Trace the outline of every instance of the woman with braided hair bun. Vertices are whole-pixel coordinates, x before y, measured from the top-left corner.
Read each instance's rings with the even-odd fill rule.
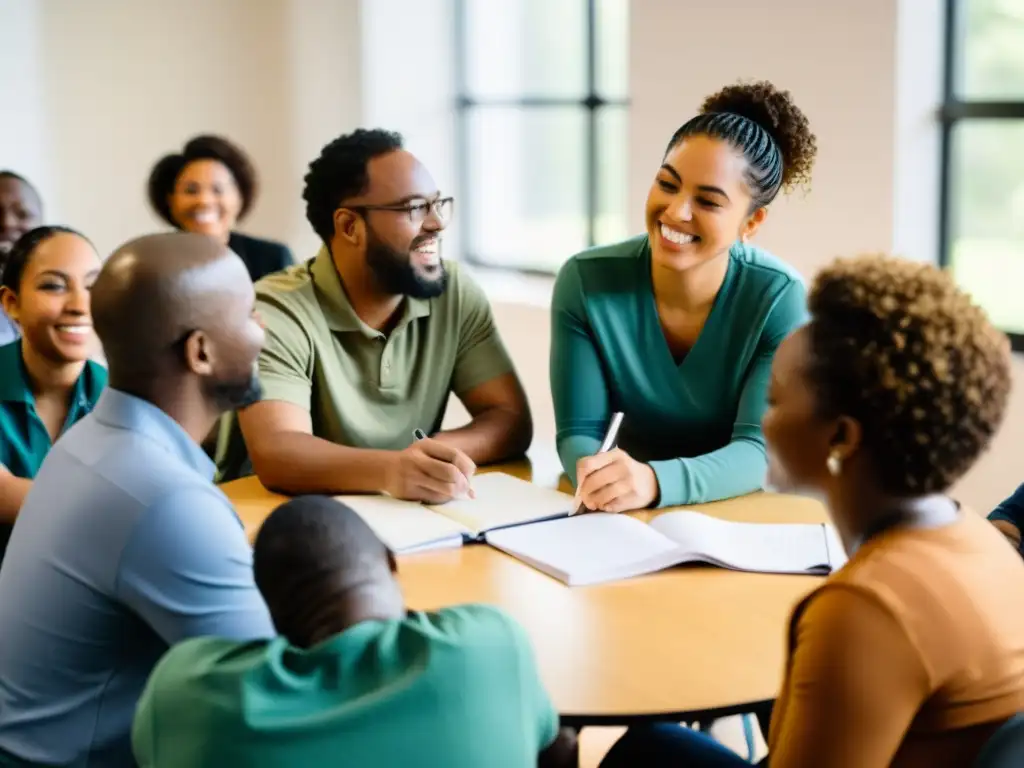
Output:
[[[946,494],[988,446],[1005,413],[1010,386],[1009,343],[948,274],[931,265],[886,256],[870,255],[835,261],[819,274],[809,294],[810,322],[782,342],[772,366],[768,409],[762,422],[769,452],[771,481],[779,489],[823,498],[850,559],[796,607],[790,620],[786,673],[771,716],[768,763],[774,768],[889,766],[896,768],[947,768],[972,765],[991,736],[1024,705],[1024,564],[1002,535],[979,514],[962,508]],[[749,763],[705,736],[673,725],[631,730],[610,752],[603,766],[741,766]]]
[[[586,508],[610,512],[713,501],[760,489],[767,465],[760,425],[772,355],[783,338],[806,319],[805,290],[799,275],[782,261],[750,243],[778,193],[808,184],[817,146],[807,120],[786,92],[762,82],[729,86],[705,100],[700,112],[672,135],[646,200],[646,234],[617,244],[590,249],[569,259],[557,277],[552,305],[551,383],[557,426],[557,447],[564,467]],[[598,453],[612,412],[624,412],[619,449]]]

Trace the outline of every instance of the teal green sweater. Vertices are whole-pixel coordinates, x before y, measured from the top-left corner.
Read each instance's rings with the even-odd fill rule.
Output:
[[[625,413],[617,445],[636,459],[651,464],[660,487],[659,506],[699,503],[745,494],[761,488],[766,472],[766,451],[760,421],[764,411],[772,357],[781,340],[807,320],[805,285],[796,271],[762,249],[738,243],[730,249],[728,272],[698,339],[680,365],[676,363],[661,329],[653,292],[649,243],[646,235],[612,245],[591,249],[569,259],[558,275],[553,294],[550,375],[557,427],[557,448],[565,471],[575,484],[577,459],[597,453],[612,411]]]

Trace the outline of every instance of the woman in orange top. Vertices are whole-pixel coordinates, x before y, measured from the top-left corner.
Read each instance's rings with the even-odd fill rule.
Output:
[[[810,323],[790,336],[776,352],[763,428],[770,456],[770,482],[779,489],[816,495],[825,502],[850,557],[848,563],[797,606],[790,623],[785,677],[771,717],[768,761],[773,768],[938,768],[970,765],[987,739],[1024,704],[1024,563],[994,527],[944,494],[983,452],[1003,418],[1010,385],[1008,342],[945,273],[929,265],[878,255],[837,261],[819,275],[809,295]],[[631,730],[611,751],[603,765],[741,766],[747,763],[706,736],[672,725]]]

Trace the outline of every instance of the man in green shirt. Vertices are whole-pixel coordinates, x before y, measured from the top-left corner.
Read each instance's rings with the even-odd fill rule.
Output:
[[[453,199],[442,197],[424,165],[403,148],[400,135],[379,130],[359,130],[327,144],[306,175],[307,218],[325,244],[313,261],[265,278],[257,284],[257,308],[266,326],[267,340],[259,365],[265,400],[239,413],[220,452],[221,480],[246,473],[246,455],[264,485],[288,493],[386,492],[400,498],[441,502],[469,492],[468,480],[477,465],[520,456],[531,442],[532,426],[525,395],[495,326],[487,299],[464,271],[440,258],[442,234],[451,214]],[[451,391],[463,401],[473,420],[464,428],[439,432]]]
[[[287,502],[273,512],[261,528],[254,545],[254,576],[282,638],[245,643],[210,637],[186,641],[171,649],[157,665],[139,702],[133,729],[134,754],[141,768],[266,767],[340,765],[413,768],[443,765],[447,768],[523,768],[572,760],[573,742],[567,734],[559,738],[558,717],[540,681],[528,639],[517,622],[491,606],[469,605],[429,613],[407,612],[394,573],[395,559],[363,520],[349,508],[325,496],[306,496]]]

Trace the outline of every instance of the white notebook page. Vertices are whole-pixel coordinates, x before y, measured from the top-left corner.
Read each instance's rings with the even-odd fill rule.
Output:
[[[682,552],[738,569],[760,572],[797,573],[830,564],[829,549],[826,543],[826,527],[820,524],[789,524],[747,523],[722,520],[699,513],[682,511],[662,514],[650,522],[650,527],[679,543]]]
[[[572,497],[554,490],[541,487],[504,473],[492,472],[474,476],[471,481],[475,494],[474,499],[456,500],[432,507],[439,513],[458,521],[474,532],[486,531],[494,528],[522,523],[567,514],[572,508]]]
[[[587,514],[490,532],[486,537],[489,544],[570,585],[581,585],[623,579],[658,570],[675,564],[678,551],[676,544],[644,523],[627,516],[597,513]]]
[[[388,496],[366,495],[342,495],[334,498],[346,504],[359,514],[390,549],[397,552],[461,545],[463,535],[469,531],[458,522],[438,514],[419,503],[395,499]]]

